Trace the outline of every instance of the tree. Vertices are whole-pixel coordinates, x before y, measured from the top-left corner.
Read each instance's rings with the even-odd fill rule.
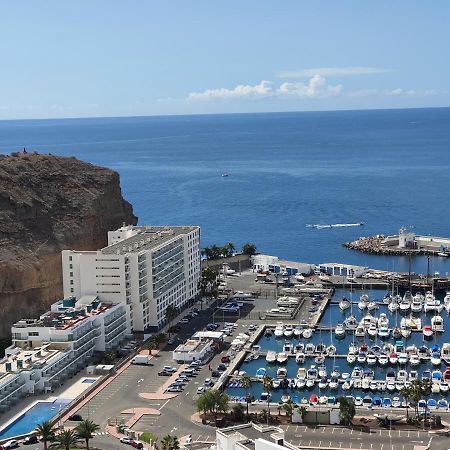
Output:
[[[244,413],[245,409],[243,405],[240,403],[238,403],[234,405],[232,410],[233,414],[233,419],[234,417],[235,422],[243,422],[244,420],[245,415]]]
[[[243,254],[251,256],[256,254],[256,252],[257,248],[255,244],[249,243],[247,243],[242,246],[242,252]]]
[[[209,413],[213,414],[216,419],[217,413],[221,412],[225,413],[228,409],[229,399],[228,395],[219,391],[207,390],[197,400],[197,408],[199,412],[203,412],[205,414]]]
[[[246,414],[248,418],[249,416],[249,403],[250,403],[252,399],[250,393],[249,395],[249,391],[252,385],[252,381],[250,377],[247,375],[243,375],[241,378],[241,384],[244,389],[245,389],[246,395],[245,397],[246,401]]]
[[[59,432],[55,437],[55,443],[51,445],[51,447],[60,448],[62,447],[66,450],[70,450],[70,448],[76,446],[79,441],[77,434],[74,430],[66,430]]]
[[[180,447],[179,442],[177,437],[169,434],[162,438],[161,443],[161,450],[178,450]]]
[[[36,428],[36,432],[40,435],[44,445],[44,450],[47,450],[48,446],[48,442],[53,438],[55,434],[55,430],[52,425],[50,421],[46,421],[39,424]]]
[[[305,417],[308,410],[307,410],[306,406],[303,405],[299,405],[297,408],[300,415],[301,415],[302,419],[303,421]]]
[[[286,412],[286,416],[288,416],[291,422],[294,409],[294,404],[292,400],[290,398],[289,401],[283,404],[282,407],[285,412]]]
[[[165,317],[166,321],[169,325],[169,329],[170,331],[170,327],[174,319],[177,317],[178,313],[177,309],[172,305],[168,305],[165,311]],[[169,334],[170,336],[170,332],[169,330]]]
[[[340,420],[341,424],[345,425],[349,425],[351,424],[356,412],[354,402],[350,400],[345,397],[340,397],[339,400],[339,412]]]
[[[264,375],[263,380],[263,386],[267,395],[267,425],[269,424],[270,414],[270,402],[271,392],[273,388],[273,387],[272,383],[273,379],[270,375]]]
[[[157,344],[154,336],[148,340],[146,345],[148,350],[149,350],[150,355],[152,355],[152,351],[157,349],[158,345]]]
[[[78,424],[75,429],[77,436],[85,441],[86,445],[86,449],[89,450],[89,440],[93,438],[93,433],[97,431],[100,427],[92,421],[90,420],[84,420]]]
[[[406,412],[407,422],[409,422],[409,402],[411,397],[412,391],[411,387],[407,387],[405,386],[400,390],[400,394],[404,397],[406,404]]]
[[[207,267],[202,270],[201,278],[198,284],[199,290],[200,288],[201,297],[213,297],[217,290],[217,280],[218,272],[214,269]]]
[[[233,242],[229,242],[223,247],[222,248],[222,256],[225,257],[231,257],[235,251],[235,246]]]
[[[150,432],[143,432],[139,437],[140,440],[147,443],[152,444],[154,445],[158,440],[158,438],[154,433]]]
[[[116,352],[112,351],[108,351],[110,352],[105,352],[103,355],[103,360],[106,365],[111,365],[115,363],[117,357]]]

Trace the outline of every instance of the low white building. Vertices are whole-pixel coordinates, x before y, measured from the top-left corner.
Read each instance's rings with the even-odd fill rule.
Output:
[[[213,350],[214,343],[212,339],[189,339],[182,344],[178,345],[176,349],[173,350],[173,360],[181,362],[190,362],[194,361],[203,360],[207,354]]]
[[[198,284],[201,275],[200,242],[200,229],[196,226],[124,226],[108,233],[108,246],[97,251],[84,251],[64,250],[62,254],[64,295],[79,299],[86,295],[96,295],[102,301],[109,301],[116,304],[122,303],[126,308],[128,331],[150,331],[158,329],[166,324],[166,307],[171,306],[177,309],[181,308],[198,295]]]
[[[102,302],[95,296],[91,298],[84,297],[77,301],[72,297],[54,303],[49,311],[36,319],[21,319],[11,327],[12,345],[6,349],[5,357],[0,360],[0,410],[6,410],[24,395],[51,391],[62,384],[70,377],[88,365],[95,351],[115,350],[127,336],[126,313],[124,305]]]
[[[292,276],[290,275],[302,274],[306,275],[312,273],[313,267],[311,264],[282,260],[275,256],[265,255],[259,254],[251,257],[252,263],[252,267],[254,272],[262,271],[267,272],[265,271],[271,272],[275,274],[282,274]]]
[[[295,449],[295,447],[284,441],[284,431],[280,428],[272,426],[263,426],[252,423],[244,424],[216,430],[216,450],[276,450]]]
[[[338,263],[323,263],[318,266],[320,272],[335,276],[346,277],[353,277],[360,278],[368,271],[368,267],[353,265]]]

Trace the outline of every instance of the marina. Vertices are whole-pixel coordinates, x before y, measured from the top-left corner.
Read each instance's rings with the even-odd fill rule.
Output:
[[[246,391],[241,380],[243,375],[248,375],[253,382],[247,390],[255,403],[264,402],[280,403],[291,401],[297,404],[333,406],[342,395],[353,399],[357,407],[393,407],[400,408],[408,406],[402,393],[416,380],[426,381],[429,385],[429,393],[425,393],[421,404],[432,410],[436,409],[447,410],[449,405],[450,371],[450,329],[449,323],[450,293],[435,295],[431,292],[405,292],[401,295],[393,292],[384,295],[377,289],[361,291],[338,289],[332,295],[316,294],[316,298],[321,297],[320,314],[312,316],[308,324],[278,322],[266,325],[247,345],[240,364],[235,364],[225,383],[225,388],[232,401],[245,402]],[[267,386],[268,375],[271,379],[271,387]]]

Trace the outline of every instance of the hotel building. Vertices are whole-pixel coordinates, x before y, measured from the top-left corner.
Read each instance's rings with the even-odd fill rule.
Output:
[[[95,295],[102,301],[125,305],[127,317],[128,332],[136,331],[140,332],[160,329],[165,323],[166,308],[170,305],[178,309],[182,307],[197,296],[201,271],[200,248],[200,229],[196,226],[124,226],[108,233],[108,246],[98,251],[80,251],[66,250],[62,252],[63,278],[64,295],[68,297],[72,296],[79,299],[86,295]]]

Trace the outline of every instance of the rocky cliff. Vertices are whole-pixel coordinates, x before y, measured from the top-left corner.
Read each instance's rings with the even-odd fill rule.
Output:
[[[137,219],[133,214],[132,207],[122,196],[117,172],[71,158],[25,153],[17,153],[9,156],[0,155],[0,337],[9,336],[11,323],[22,317],[35,317],[46,310],[53,301],[62,296],[61,249],[94,250],[107,245],[107,231],[120,227],[123,222],[136,225]]]

